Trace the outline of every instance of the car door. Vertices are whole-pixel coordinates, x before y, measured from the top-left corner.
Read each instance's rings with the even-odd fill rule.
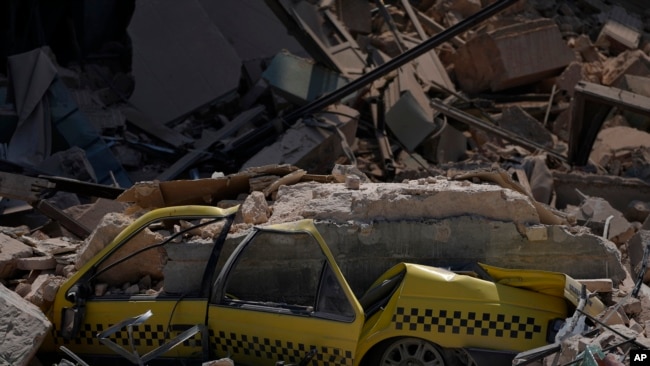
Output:
[[[124,352],[141,357],[169,343],[176,337],[184,334],[188,337],[172,349],[158,355],[166,358],[201,359],[207,356],[209,337],[205,326],[208,298],[204,285],[209,289],[220,246],[234,217],[235,209],[223,210],[213,207],[186,206],[179,208],[166,208],[147,214],[126,229],[71,280],[72,286],[64,285],[54,307],[60,313],[54,314],[55,342],[79,354],[125,356]],[[136,323],[131,325],[115,326],[130,319]]]
[[[304,220],[296,223],[275,225],[265,228],[258,228],[241,243],[227,262],[215,285],[215,290],[210,305],[208,323],[213,334],[212,342],[219,355],[231,357],[237,364],[273,364],[278,361],[296,364],[306,357],[312,357],[311,365],[352,365],[364,317],[361,307],[344,279],[329,250],[311,222]]]

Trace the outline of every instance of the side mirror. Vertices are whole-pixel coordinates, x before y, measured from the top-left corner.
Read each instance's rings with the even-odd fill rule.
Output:
[[[60,334],[65,340],[69,340],[74,339],[77,335],[85,314],[85,307],[81,306],[75,306],[71,308],[62,308],[62,317]]]

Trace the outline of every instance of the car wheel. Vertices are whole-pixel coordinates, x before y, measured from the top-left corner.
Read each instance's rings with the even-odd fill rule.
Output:
[[[379,365],[384,366],[445,366],[446,364],[443,353],[437,346],[427,341],[415,338],[402,338],[388,345],[381,357],[379,361]]]

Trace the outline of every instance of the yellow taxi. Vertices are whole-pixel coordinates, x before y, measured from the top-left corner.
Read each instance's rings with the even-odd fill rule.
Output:
[[[41,350],[45,352],[64,350],[82,359],[99,356],[116,357],[138,364],[155,364],[159,361],[174,359],[190,364],[229,356],[237,365],[381,365],[446,365],[469,364],[509,364],[515,354],[553,342],[555,335],[577,304],[580,289],[576,281],[561,273],[506,269],[478,264],[471,271],[457,272],[418,264],[400,263],[389,269],[362,294],[355,294],[337,265],[334,256],[311,220],[256,227],[226,256],[221,255],[226,237],[237,210],[203,206],[181,206],[154,210],[136,220],[62,285],[48,314],[55,327]],[[143,275],[152,279],[151,288],[130,293],[121,282],[136,283]],[[585,310],[595,316],[605,308],[597,298],[591,297]]]

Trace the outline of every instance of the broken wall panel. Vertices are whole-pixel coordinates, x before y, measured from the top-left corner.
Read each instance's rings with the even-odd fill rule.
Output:
[[[236,90],[238,86],[241,66],[241,60],[235,51],[210,18],[198,0],[178,1],[165,1],[139,0],[128,29],[133,45],[133,74],[135,78],[135,89],[129,101],[137,108],[156,123],[166,123],[175,120]]]
[[[214,23],[229,42],[242,60],[250,60],[270,57],[285,49],[296,55],[306,55],[305,51],[295,39],[288,34],[284,26],[274,15],[266,4],[258,0],[199,0],[200,4]],[[241,21],[244,16],[245,21]]]
[[[630,202],[637,200],[650,202],[650,184],[639,179],[581,173],[565,173],[553,171],[553,183],[557,197],[555,205],[559,208],[564,208],[568,205],[579,205],[582,197],[575,191],[578,190],[587,196],[601,197],[606,200],[617,210],[625,212]]]
[[[458,50],[454,57],[454,66],[457,78],[462,90],[471,93],[475,93],[487,90],[498,91],[535,82],[556,75],[575,58],[572,50],[566,45],[561,36],[558,26],[551,19],[540,19],[532,21],[516,24],[480,34],[470,40]]]

